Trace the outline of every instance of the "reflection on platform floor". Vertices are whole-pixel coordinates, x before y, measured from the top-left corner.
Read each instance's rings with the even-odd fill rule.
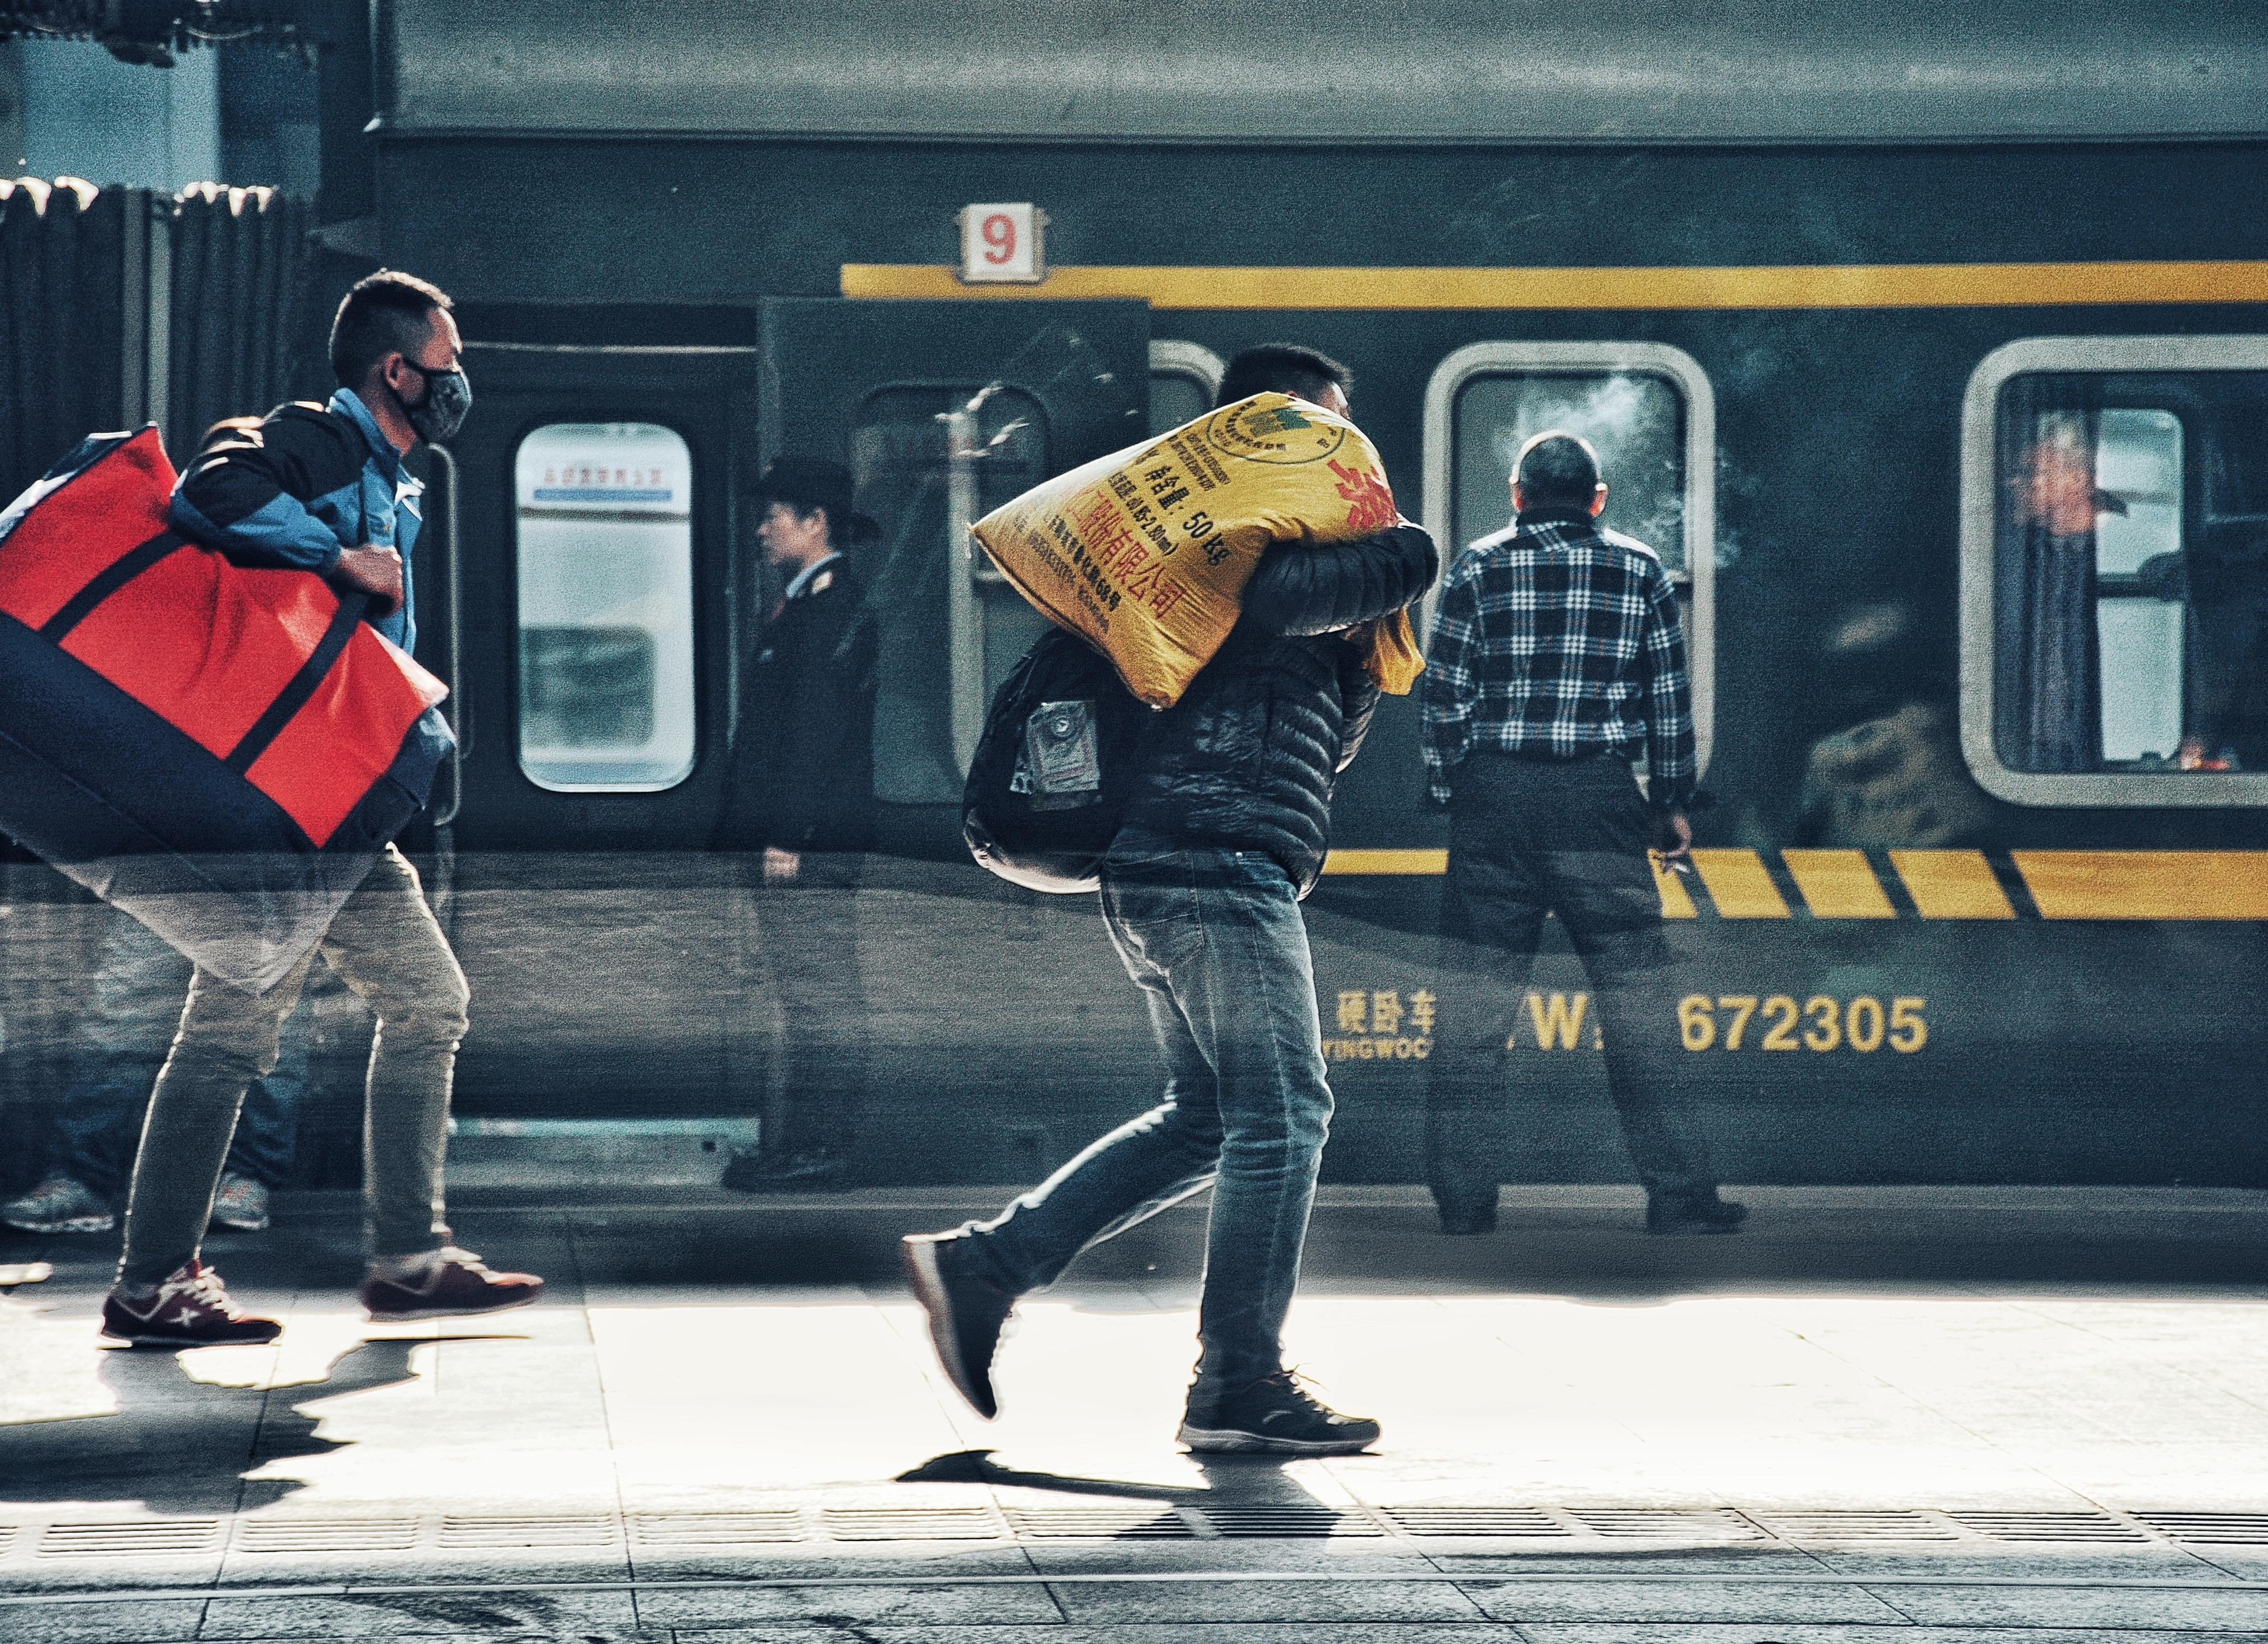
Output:
[[[166,1353],[98,1348],[95,1316],[112,1241],[11,1239],[0,1263],[53,1262],[55,1277],[0,1294],[0,1641],[405,1638],[1038,1641],[1357,1640],[1847,1644],[1852,1640],[2268,1638],[2268,1195],[2073,1190],[1750,1190],[1752,1229],[1731,1240],[1647,1240],[1633,1192],[1518,1190],[1492,1238],[1444,1240],[1422,1201],[1394,1189],[1326,1193],[1290,1345],[1332,1403],[1385,1423],[1376,1454],[1293,1463],[1184,1456],[1170,1442],[1190,1360],[1200,1216],[1181,1210],[1092,1255],[1057,1292],[1028,1301],[1001,1358],[1002,1420],[981,1422],[943,1384],[892,1259],[895,1237],[981,1208],[968,1193],[751,1202],[688,1191],[668,1204],[490,1202],[463,1215],[468,1242],[551,1280],[544,1306],[494,1319],[374,1328],[352,1309],[354,1229],[342,1201],[285,1201],[276,1234],[215,1241],[208,1253],[244,1301],[288,1320],[276,1346]]]

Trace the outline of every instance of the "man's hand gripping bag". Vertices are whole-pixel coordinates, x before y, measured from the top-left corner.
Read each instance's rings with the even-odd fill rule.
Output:
[[[166,512],[175,476],[155,430],[92,436],[0,515],[0,829],[229,984],[258,992],[282,979],[313,947],[380,849],[425,801],[437,767],[454,744],[438,708],[446,689],[361,620],[364,596],[342,599],[313,572],[239,566],[172,531]]]
[[[1108,659],[1134,696],[1155,708],[1172,706],[1226,639],[1239,614],[1241,594],[1263,552],[1275,543],[1351,542],[1395,526],[1399,517],[1380,458],[1353,424],[1294,396],[1266,392],[1217,409],[1165,435],[1071,470],[1028,491],[977,522],[972,531],[1005,577],[1055,623],[1085,637]],[[1373,670],[1388,692],[1406,694],[1420,666],[1406,612],[1377,624],[1370,639]]]

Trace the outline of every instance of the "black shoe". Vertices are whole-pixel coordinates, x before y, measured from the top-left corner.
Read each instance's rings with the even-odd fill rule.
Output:
[[[840,1155],[823,1149],[812,1149],[782,1156],[762,1153],[736,1154],[728,1162],[719,1182],[725,1189],[751,1193],[844,1191],[850,1184],[848,1162]]]
[[[1735,1232],[1748,1215],[1747,1206],[1740,1202],[1721,1199],[1713,1187],[1698,1192],[1660,1193],[1650,1195],[1646,1214],[1646,1231],[1652,1235],[1725,1235]]]
[[[1313,1398],[1287,1369],[1225,1394],[1208,1392],[1202,1383],[1194,1389],[1176,1440],[1194,1451],[1214,1453],[1257,1452],[1299,1456],[1348,1454],[1361,1451],[1380,1439],[1381,1429],[1377,1421],[1340,1415]]]
[[[1481,1209],[1470,1211],[1452,1211],[1445,1208],[1440,1213],[1440,1222],[1441,1234],[1454,1236],[1485,1235],[1495,1231],[1498,1222],[1496,1207],[1492,1205]]]
[[[1014,1308],[1015,1297],[971,1271],[968,1235],[958,1233],[907,1236],[901,1242],[904,1263],[915,1295],[927,1313],[932,1342],[941,1364],[953,1385],[981,1416],[990,1420],[998,1416],[998,1404],[990,1373],[1002,1331]]]

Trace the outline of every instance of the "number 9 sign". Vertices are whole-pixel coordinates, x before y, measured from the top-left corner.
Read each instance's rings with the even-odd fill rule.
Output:
[[[959,215],[961,242],[960,276],[964,283],[1038,283],[1046,277],[1042,240],[1048,217],[1031,203],[982,203],[965,206]]]

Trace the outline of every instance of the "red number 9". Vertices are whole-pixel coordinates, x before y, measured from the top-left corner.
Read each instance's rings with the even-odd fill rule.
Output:
[[[996,213],[986,216],[981,225],[981,237],[989,248],[983,255],[986,262],[998,267],[1008,263],[1015,255],[1016,231],[1013,219],[1005,214]]]

